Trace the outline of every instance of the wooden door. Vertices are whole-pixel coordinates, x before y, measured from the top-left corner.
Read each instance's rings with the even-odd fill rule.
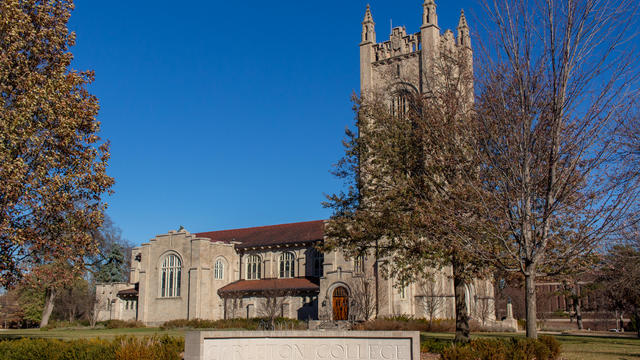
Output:
[[[333,299],[332,303],[333,311],[333,320],[337,321],[340,320],[348,320],[348,295],[347,290],[343,287],[337,287],[333,293]]]

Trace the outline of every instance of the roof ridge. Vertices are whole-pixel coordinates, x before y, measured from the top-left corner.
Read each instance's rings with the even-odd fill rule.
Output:
[[[288,223],[270,225],[266,225],[251,227],[239,228],[229,229],[217,230],[207,231],[197,232],[194,234],[200,234],[218,232],[232,231],[245,230],[258,229],[271,228],[280,226],[293,225],[311,223],[318,222],[322,222],[327,221],[323,219],[321,220],[315,220],[298,222]]]

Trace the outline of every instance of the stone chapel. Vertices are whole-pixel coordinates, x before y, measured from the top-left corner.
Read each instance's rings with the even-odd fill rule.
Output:
[[[174,319],[218,319],[263,317],[267,306],[273,306],[277,297],[278,316],[303,320],[341,321],[360,320],[371,315],[363,306],[363,297],[372,296],[364,285],[373,272],[375,257],[346,258],[340,251],[325,253],[316,250],[324,238],[324,220],[315,221],[238,229],[193,233],[183,229],[156,236],[132,251],[129,283],[101,284],[97,285],[99,320],[137,320],[149,325],[158,325]],[[380,43],[376,42],[375,25],[369,5],[365,11],[360,46],[361,93],[378,89],[393,93],[399,91],[428,92],[428,73],[442,43],[472,54],[468,24],[462,11],[456,36],[449,30],[441,34],[434,0],[425,0],[423,6],[422,25],[419,32],[408,35],[404,27],[393,27],[389,40]],[[400,289],[393,279],[379,278],[378,316],[406,315],[421,318],[455,318],[453,282],[450,269],[437,270],[433,282],[412,284]],[[466,289],[467,307],[472,317],[495,321],[493,283],[488,280],[475,279]],[[439,308],[429,310],[436,302]]]

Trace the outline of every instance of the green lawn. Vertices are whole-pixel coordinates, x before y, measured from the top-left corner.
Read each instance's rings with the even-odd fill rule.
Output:
[[[554,335],[562,344],[564,358],[568,360],[576,360],[580,359],[589,360],[640,360],[640,339],[615,337],[616,336],[604,337],[567,335]],[[132,329],[55,329],[47,331],[41,331],[37,329],[0,331],[0,339],[5,338],[33,337],[70,339],[79,338],[100,338],[111,339],[121,335],[144,336],[161,335],[184,336],[184,330],[162,330],[158,328],[134,328]],[[471,337],[502,337],[523,336],[522,334],[504,333],[484,333],[475,335]],[[453,333],[422,333],[423,337],[443,339],[453,339]]]
[[[67,339],[90,338],[97,338],[112,339],[118,336],[126,335],[137,336],[151,336],[156,335],[184,336],[184,331],[176,330],[162,330],[158,328],[135,328],[113,329],[88,329],[54,329],[46,331],[42,331],[38,329],[12,330],[4,331],[0,331],[0,339],[5,338],[20,338],[24,337],[37,338],[50,338]]]

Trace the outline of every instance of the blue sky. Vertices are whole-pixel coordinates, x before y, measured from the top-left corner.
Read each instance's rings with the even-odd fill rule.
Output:
[[[353,0],[331,1],[188,1],[110,1],[76,0],[76,8],[71,17],[70,28],[77,33],[74,68],[96,70],[96,80],[89,90],[99,98],[101,106],[102,137],[112,142],[109,174],[115,178],[114,194],[108,197],[108,213],[130,242],[137,245],[181,225],[194,232],[322,219],[330,216],[329,210],[322,208],[323,194],[338,191],[342,185],[328,172],[342,154],[341,140],[345,126],[353,124],[350,95],[359,89],[359,48],[361,23],[367,1]],[[418,32],[421,21],[422,0],[371,0],[371,4],[379,42],[388,38],[391,18],[394,26],[405,25],[408,32]],[[472,30],[475,24],[474,1],[439,1],[437,5],[441,30],[456,27],[461,7],[465,9]]]

